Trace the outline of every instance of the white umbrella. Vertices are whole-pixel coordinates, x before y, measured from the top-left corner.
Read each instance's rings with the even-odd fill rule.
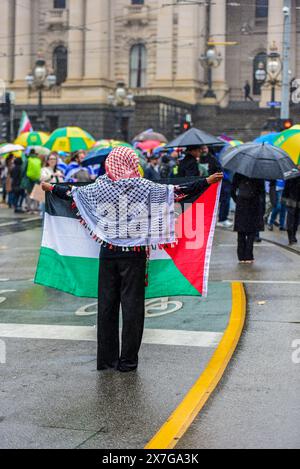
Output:
[[[24,147],[20,145],[8,144],[6,144],[0,148],[0,155],[4,155],[8,153],[12,153],[18,151],[23,151],[24,149]]]
[[[40,146],[31,146],[27,148],[25,153],[26,153],[27,156],[29,154],[31,150],[34,150],[36,154],[43,156],[49,156],[51,152],[52,151],[44,147]]]

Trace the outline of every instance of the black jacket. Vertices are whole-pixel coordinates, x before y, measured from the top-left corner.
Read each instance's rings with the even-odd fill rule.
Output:
[[[300,208],[300,177],[293,179],[287,181],[286,184],[283,194],[283,198],[285,202],[288,207],[296,208]]]
[[[178,177],[199,177],[200,175],[199,167],[196,158],[194,157],[190,154],[186,154],[185,158],[179,163],[179,168]]]
[[[202,156],[200,160],[201,165],[207,166],[209,176],[210,176],[216,173],[223,172],[223,169],[221,164],[215,156],[209,153],[205,156]]]
[[[11,171],[12,185],[12,192],[17,193],[18,193],[22,190],[21,188],[21,184],[23,176],[22,165],[16,164]]]
[[[236,232],[245,233],[256,233],[260,231],[264,231],[265,192],[265,185],[264,180],[250,179],[236,173],[233,180],[232,193],[232,197],[236,204],[235,224],[234,229]]]
[[[153,182],[156,182],[160,180],[160,175],[159,171],[156,171],[154,167],[152,165],[148,165],[150,166],[146,168],[145,173],[145,179],[147,179]]]

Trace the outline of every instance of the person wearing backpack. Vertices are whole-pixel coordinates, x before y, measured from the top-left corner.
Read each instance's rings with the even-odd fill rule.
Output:
[[[26,191],[27,197],[27,208],[29,212],[33,212],[38,211],[38,202],[29,198],[34,188],[35,184],[39,184],[40,182],[42,166],[42,161],[36,153],[34,149],[32,149],[29,154],[24,169],[22,183],[21,187]]]
[[[232,192],[232,197],[236,205],[235,224],[234,229],[238,234],[238,258],[240,263],[245,264],[252,264],[254,261],[254,244],[257,232],[264,231],[264,209],[262,201],[265,193],[265,185],[263,180],[251,179],[239,174],[235,174],[233,181]]]

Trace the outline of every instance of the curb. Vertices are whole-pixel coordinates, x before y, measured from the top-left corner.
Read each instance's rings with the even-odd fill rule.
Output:
[[[206,368],[197,381],[187,394],[183,400],[161,428],[145,447],[145,449],[173,449],[191,425],[208,400],[220,381],[235,351],[241,336],[244,327],[246,316],[246,296],[243,284],[235,281],[232,285],[232,309],[229,324],[218,347]]]

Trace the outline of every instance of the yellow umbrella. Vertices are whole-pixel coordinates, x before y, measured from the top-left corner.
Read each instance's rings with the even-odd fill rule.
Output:
[[[279,135],[277,140],[275,141],[274,145],[281,148],[288,153],[291,158],[295,164],[300,165],[300,125],[296,125],[283,132]]]
[[[58,129],[52,133],[52,134],[45,145],[45,147],[53,151],[63,151],[68,153],[75,152],[81,150],[87,150],[91,148],[95,142],[94,138],[87,132],[80,128],[76,127],[67,127],[65,128]]]
[[[17,138],[14,143],[22,146],[26,148],[29,147],[39,146],[43,146],[48,140],[50,136],[46,133],[42,132],[30,132],[28,133],[23,133],[18,137]]]

